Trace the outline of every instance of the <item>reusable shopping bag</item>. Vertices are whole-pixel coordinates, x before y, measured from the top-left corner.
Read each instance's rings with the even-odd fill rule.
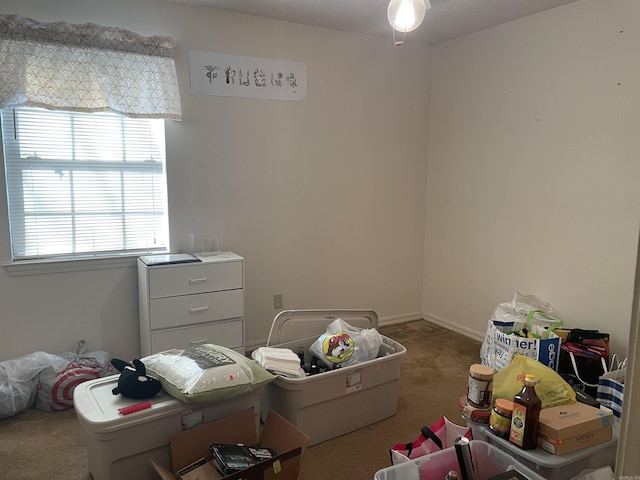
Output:
[[[552,309],[549,304],[532,295],[526,296],[517,291],[512,302],[499,304],[489,322],[481,350],[481,360],[484,365],[491,367],[498,372],[510,364],[516,354],[524,355],[538,361],[556,371],[558,367],[558,362],[561,343],[561,338],[552,331],[563,326],[562,320],[551,315]]]
[[[613,411],[615,421],[619,421],[622,415],[622,411],[624,394],[624,385],[626,373],[626,359],[616,366],[616,367],[600,376],[598,382],[596,398],[600,405],[609,408]]]
[[[443,416],[429,427],[422,427],[420,435],[417,439],[412,442],[394,445],[390,450],[391,464],[394,465],[408,461],[453,446],[456,438],[461,437],[465,437],[471,440],[472,438],[471,428],[460,426],[455,424]]]

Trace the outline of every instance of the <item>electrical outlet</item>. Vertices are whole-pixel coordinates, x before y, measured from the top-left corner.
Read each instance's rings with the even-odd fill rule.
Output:
[[[275,294],[273,298],[273,301],[274,309],[282,309],[283,307],[283,295],[281,294]]]

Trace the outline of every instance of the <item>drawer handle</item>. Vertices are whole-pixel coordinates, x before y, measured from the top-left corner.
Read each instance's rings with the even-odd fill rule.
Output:
[[[206,339],[196,340],[192,340],[190,341],[190,345],[194,346],[199,345],[205,344],[208,340],[208,338],[204,338]]]
[[[207,277],[204,277],[200,278],[189,278],[188,283],[191,284],[197,284],[206,282],[208,279]]]
[[[189,310],[190,313],[199,313],[208,310],[208,305],[203,305],[205,306],[195,307],[190,307]]]

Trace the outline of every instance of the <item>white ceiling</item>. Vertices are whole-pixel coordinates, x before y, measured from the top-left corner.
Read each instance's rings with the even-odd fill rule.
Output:
[[[204,5],[235,12],[339,30],[392,38],[392,31],[387,19],[387,10],[388,0],[169,0],[180,3]],[[577,0],[431,0],[432,9],[427,10],[423,24],[414,31],[407,34],[405,42],[414,41],[430,44],[441,42],[552,8],[570,3]]]

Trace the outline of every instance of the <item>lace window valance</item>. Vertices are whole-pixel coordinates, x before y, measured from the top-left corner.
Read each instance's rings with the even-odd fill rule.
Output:
[[[0,108],[37,107],[55,110],[87,112],[110,111],[131,117],[181,119],[181,107],[173,51],[175,44],[172,38],[161,36],[144,37],[127,30],[90,24],[72,24],[64,22],[42,23],[15,15],[0,15]]]

